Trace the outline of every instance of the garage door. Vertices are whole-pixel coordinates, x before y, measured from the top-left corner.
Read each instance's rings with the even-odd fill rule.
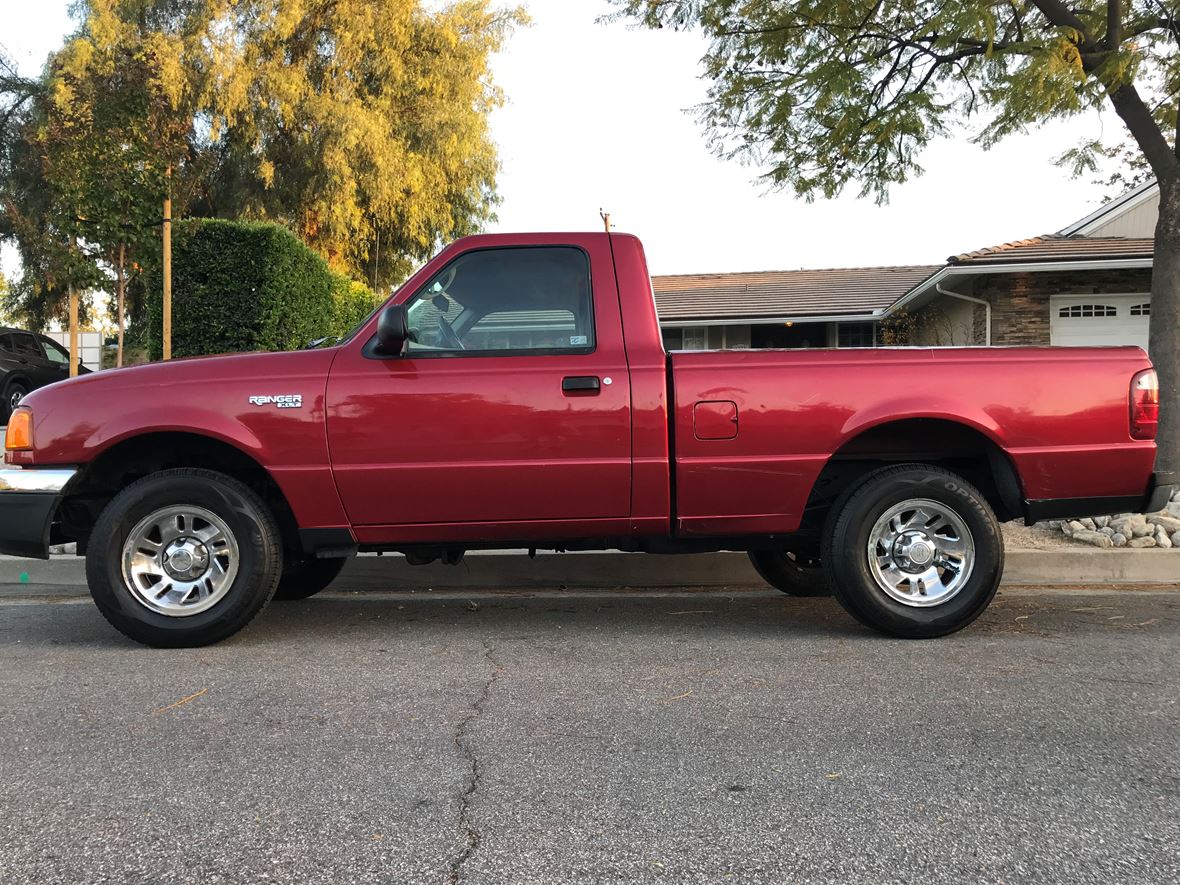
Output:
[[[1137,345],[1147,349],[1150,314],[1150,297],[1145,294],[1133,295],[1108,295],[1054,296],[1051,300],[1051,343],[1056,346]]]

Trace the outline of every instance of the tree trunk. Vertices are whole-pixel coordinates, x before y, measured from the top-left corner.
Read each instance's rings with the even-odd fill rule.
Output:
[[[122,367],[124,356],[125,277],[125,244],[120,242],[117,263],[117,303],[116,312],[117,334],[117,344],[116,367]]]
[[[1158,220],[1155,233],[1151,296],[1151,313],[1149,331],[1149,352],[1158,374],[1160,385],[1160,421],[1157,439],[1158,448],[1156,470],[1162,472],[1180,472],[1180,176],[1160,180],[1160,199]]]

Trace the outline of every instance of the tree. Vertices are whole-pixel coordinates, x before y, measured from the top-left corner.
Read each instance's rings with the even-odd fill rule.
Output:
[[[190,124],[164,77],[166,66],[159,49],[136,29],[102,29],[92,18],[54,57],[48,69],[47,90],[49,98],[45,121],[37,136],[48,180],[65,211],[73,213],[78,238],[92,258],[113,269],[115,299],[111,311],[116,319],[117,338],[116,366],[123,363],[128,273],[158,248],[161,201],[169,185],[168,171],[186,156]]]
[[[1039,123],[1105,106],[1115,111],[1160,186],[1160,212],[1156,229],[1149,348],[1162,384],[1157,471],[1180,472],[1180,178],[1177,102],[1180,91],[1180,9],[1173,0],[928,0],[888,5],[876,0],[808,0],[798,3],[748,0],[612,0],[623,14],[651,27],[702,28],[710,43],[703,65],[711,86],[701,113],[716,149],[725,156],[741,156],[767,166],[767,179],[807,197],[837,195],[848,183],[859,182],[861,194],[884,200],[890,187],[922,171],[916,154],[957,122],[978,116],[986,119],[978,138],[985,146]],[[1100,145],[1089,142],[1068,158],[1083,167],[1093,164]]]
[[[161,170],[172,169],[173,213],[284,222],[340,270],[386,286],[436,250],[439,241],[477,231],[493,214],[498,163],[486,116],[502,97],[489,79],[489,58],[524,14],[516,9],[496,9],[486,0],[461,0],[445,7],[421,0],[77,0],[73,7],[80,24],[38,78],[24,78],[0,64],[0,240],[16,241],[24,270],[9,300],[37,325],[60,312],[67,274],[77,283],[81,270],[118,292],[143,293],[137,280],[122,280],[119,266],[139,266],[145,249],[157,250],[150,225],[160,222]]]
[[[404,277],[414,264],[434,253],[440,241],[475,232],[491,217],[498,160],[488,129],[488,113],[502,98],[490,81],[489,60],[513,25],[526,21],[520,9],[493,9],[486,0],[461,0],[443,8],[417,0],[307,0],[277,4],[274,0],[236,0],[209,27],[218,42],[208,88],[210,174],[193,210],[204,215],[284,221],[339,269],[362,275],[377,288]]]
[[[53,188],[47,180],[37,139],[46,114],[47,94],[43,81],[21,77],[7,60],[0,56],[0,242],[14,242],[21,265],[21,274],[5,294],[3,308],[11,319],[41,329],[49,319],[65,317],[67,288],[79,270],[69,244],[71,219],[63,216]]]

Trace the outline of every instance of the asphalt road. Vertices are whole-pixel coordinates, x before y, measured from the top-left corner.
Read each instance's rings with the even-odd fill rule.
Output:
[[[974,628],[953,638],[919,643],[887,640],[857,627],[830,600],[793,600],[774,593],[647,595],[332,595],[273,606],[250,630],[222,645],[191,651],[153,651],[124,641],[73,588],[27,586],[0,588],[0,883],[294,883],[821,882],[1174,883],[1180,880],[1180,592],[1005,593]]]

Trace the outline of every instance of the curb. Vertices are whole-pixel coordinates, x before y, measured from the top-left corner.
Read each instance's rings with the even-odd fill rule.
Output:
[[[441,565],[409,566],[401,555],[361,555],[348,563],[340,580],[353,590],[408,590],[503,588],[524,589],[591,589],[632,587],[637,588],[766,587],[743,553],[670,555],[600,552],[555,554],[542,552],[532,559],[518,551],[470,553],[458,566]],[[1005,584],[1023,586],[1110,584],[1180,584],[1180,550],[1052,550],[1009,550],[1006,555]],[[67,554],[45,561],[0,556],[0,584],[85,585],[84,560]]]

